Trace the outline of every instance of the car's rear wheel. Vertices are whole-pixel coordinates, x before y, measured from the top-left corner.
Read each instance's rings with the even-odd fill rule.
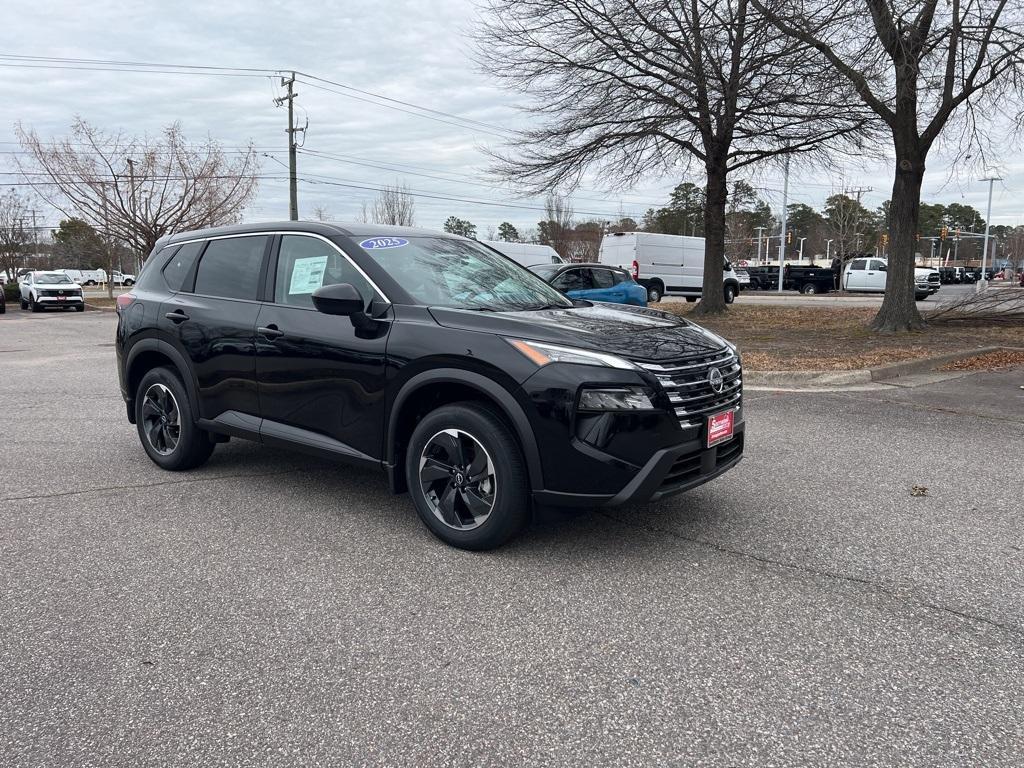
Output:
[[[817,287],[813,284],[808,283],[802,288],[802,293],[806,295],[812,295],[817,293]]]
[[[655,284],[647,286],[647,298],[648,302],[655,303],[660,302],[662,295],[662,291],[661,286]]]
[[[430,413],[419,422],[412,434],[406,453],[406,478],[417,512],[424,523],[438,538],[455,547],[471,550],[485,550],[499,547],[519,532],[527,522],[531,509],[528,478],[522,454],[510,429],[490,407],[478,403],[468,402],[444,406]]]
[[[687,303],[693,303],[697,301],[699,297],[693,296],[686,296],[685,299]]]
[[[206,462],[214,450],[214,442],[195,423],[188,397],[183,384],[175,372],[163,367],[157,367],[146,373],[136,390],[135,404],[137,429],[143,446],[150,458],[159,466],[170,471],[179,471],[193,468]]]

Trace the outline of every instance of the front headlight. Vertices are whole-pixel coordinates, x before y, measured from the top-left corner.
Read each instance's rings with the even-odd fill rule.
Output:
[[[530,341],[512,339],[508,339],[509,343],[539,367],[552,363],[558,362],[591,365],[631,370],[637,368],[634,364],[622,358],[609,354]]]
[[[641,387],[618,387],[617,388],[595,389],[584,389],[581,394],[579,405],[579,410],[604,411],[652,410],[653,406],[647,394]]]

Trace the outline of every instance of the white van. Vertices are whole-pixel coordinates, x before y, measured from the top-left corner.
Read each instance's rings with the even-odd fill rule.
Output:
[[[635,280],[647,288],[649,302],[657,302],[665,294],[684,295],[687,301],[696,301],[702,293],[705,250],[705,238],[641,232],[624,232],[606,235],[602,241],[598,259],[601,263],[626,269],[632,273]],[[740,289],[739,279],[729,262],[724,261],[724,291],[726,303],[732,303]]]
[[[481,242],[520,264],[527,267],[540,264],[559,263],[565,262],[551,246],[513,242],[482,240]]]

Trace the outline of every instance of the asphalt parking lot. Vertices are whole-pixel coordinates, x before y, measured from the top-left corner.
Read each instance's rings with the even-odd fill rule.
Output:
[[[547,511],[520,540],[494,553],[472,554],[447,548],[429,535],[404,497],[389,496],[383,476],[239,441],[220,446],[207,466],[181,475],[159,471],[141,450],[118,393],[110,313],[33,314],[14,311],[0,317],[0,390],[3,394],[0,640],[0,764],[19,766],[170,765],[715,765],[1022,765],[1024,757],[1024,370],[978,374],[914,388],[824,393],[747,393],[747,457],[735,471],[697,490],[655,505],[565,515]],[[911,497],[913,485],[927,486],[927,496]]]

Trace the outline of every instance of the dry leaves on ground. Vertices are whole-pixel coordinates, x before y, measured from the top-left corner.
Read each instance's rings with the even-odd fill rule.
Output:
[[[952,362],[939,368],[940,371],[988,371],[1001,370],[1024,364],[1024,350],[1019,351],[1009,350],[1000,350]]]

